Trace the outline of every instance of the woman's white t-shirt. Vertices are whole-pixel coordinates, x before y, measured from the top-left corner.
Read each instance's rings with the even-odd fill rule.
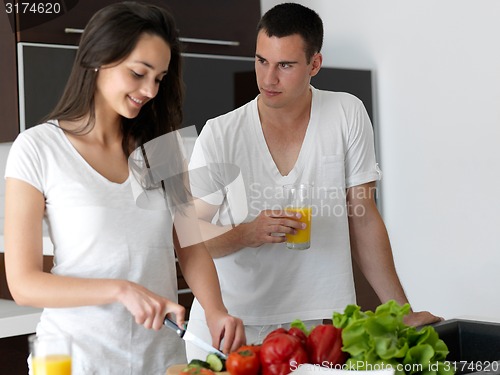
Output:
[[[25,181],[44,194],[46,205],[45,217],[50,237],[54,245],[54,261],[53,274],[85,278],[125,279],[138,283],[156,293],[172,300],[177,301],[177,287],[175,261],[172,238],[172,219],[169,210],[145,210],[137,207],[132,190],[132,173],[124,183],[111,182],[91,167],[72,145],[62,130],[54,123],[35,126],[21,133],[13,144],[8,157],[5,176]],[[36,331],[39,336],[62,331],[73,338],[73,374],[164,374],[169,365],[185,361],[184,345],[172,331],[165,329],[159,331],[149,330],[138,324],[124,306],[118,303],[70,308],[45,308]]]

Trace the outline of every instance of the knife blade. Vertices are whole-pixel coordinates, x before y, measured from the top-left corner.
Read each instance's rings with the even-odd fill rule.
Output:
[[[198,347],[203,350],[209,353],[215,353],[225,360],[227,357],[224,353],[212,346],[207,343],[192,333],[184,329],[179,327],[176,323],[166,316],[164,320],[164,325],[169,328],[175,331],[179,337],[188,342],[190,342]]]

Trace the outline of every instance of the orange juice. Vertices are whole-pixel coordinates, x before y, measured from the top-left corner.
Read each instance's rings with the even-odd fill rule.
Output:
[[[32,364],[34,375],[71,375],[71,357],[68,355],[48,355],[44,357],[34,357],[32,360]]]
[[[310,248],[311,226],[311,207],[303,207],[301,208],[286,208],[286,212],[297,212],[301,213],[302,217],[297,220],[307,225],[305,229],[299,229],[296,234],[286,234],[287,244],[288,249],[299,249],[301,250]]]

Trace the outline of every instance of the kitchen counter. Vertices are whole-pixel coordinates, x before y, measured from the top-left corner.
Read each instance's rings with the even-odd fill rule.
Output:
[[[0,299],[0,338],[16,336],[27,334],[34,333],[36,326],[39,322],[42,309],[17,305],[14,301],[10,300]]]

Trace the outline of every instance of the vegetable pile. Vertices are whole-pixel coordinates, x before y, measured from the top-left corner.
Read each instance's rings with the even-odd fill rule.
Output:
[[[226,360],[222,357],[215,353],[211,353],[207,355],[206,360],[193,359],[189,363],[181,372],[188,375],[215,375],[215,372],[225,371],[226,367]]]
[[[290,329],[278,328],[268,334],[261,345],[244,346],[235,352],[230,353],[227,359],[226,366],[231,375],[286,375],[303,365],[309,363],[328,367],[343,364],[347,358],[347,354],[342,351],[341,330],[331,325],[319,325],[308,331],[303,322],[296,320]]]
[[[382,305],[378,306],[375,312],[370,311],[362,312],[359,306],[353,305],[347,306],[343,314],[333,313],[333,324],[342,330],[343,351],[349,353],[350,357],[346,363],[346,368],[359,370],[372,369],[376,366],[380,368],[393,367],[397,375],[409,374],[444,375],[453,375],[453,370],[444,362],[448,353],[448,349],[445,343],[441,340],[432,326],[425,326],[420,329],[404,324],[403,317],[409,313],[410,309],[409,303],[401,306],[394,301],[390,301]]]
[[[399,306],[395,301],[390,301],[377,307],[375,312],[369,311],[363,312],[358,305],[348,305],[342,313],[333,313],[333,324],[320,324],[309,331],[300,319],[293,322],[290,329],[279,328],[269,333],[261,345],[246,345],[229,354],[225,363],[214,354],[209,354],[206,361],[193,360],[190,365],[197,366],[202,365],[198,372],[192,368],[189,372],[193,375],[213,375],[204,371],[222,371],[226,369],[232,375],[287,375],[306,363],[331,368],[353,370],[378,370],[393,367],[396,375],[454,375],[453,369],[444,362],[449,350],[432,326],[417,328],[406,325],[402,318],[410,312],[410,305]]]

